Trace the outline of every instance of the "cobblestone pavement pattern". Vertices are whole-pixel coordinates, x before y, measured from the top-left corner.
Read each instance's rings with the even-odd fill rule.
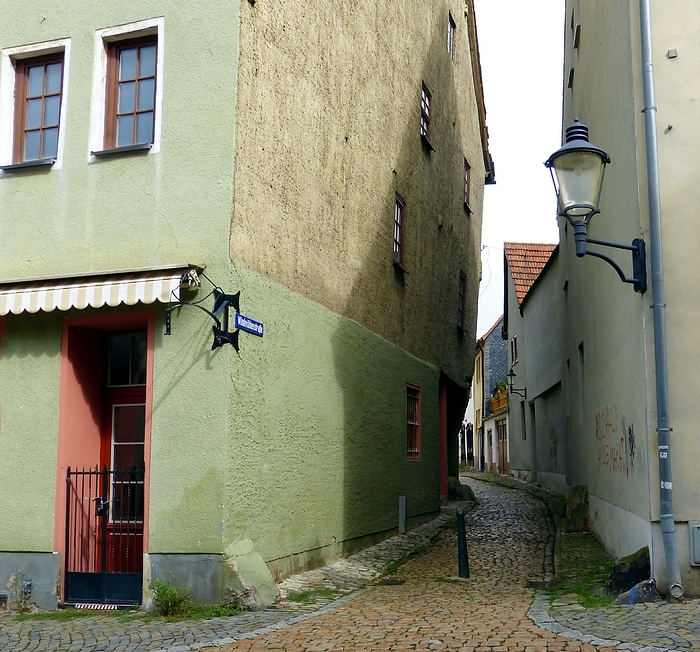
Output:
[[[282,593],[326,586],[345,596],[332,602],[327,599],[303,606],[284,600],[274,609],[207,621],[171,623],[134,621],[123,623],[105,615],[66,621],[16,621],[8,614],[0,614],[0,651],[37,652],[92,650],[125,652],[163,650],[174,652],[218,648],[218,652],[276,650],[320,652],[330,650],[459,650],[463,652],[555,652],[623,649],[650,652],[666,649],[700,649],[700,603],[692,601],[680,604],[583,610],[566,601],[548,610],[549,599],[528,586],[528,580],[543,580],[549,572],[551,533],[541,505],[525,493],[469,479],[481,504],[466,516],[472,580],[457,580],[456,534],[453,529],[442,530],[434,544],[400,568],[395,577],[404,583],[363,588],[388,562],[430,541],[445,523],[442,517],[332,565],[290,578],[281,585]]]

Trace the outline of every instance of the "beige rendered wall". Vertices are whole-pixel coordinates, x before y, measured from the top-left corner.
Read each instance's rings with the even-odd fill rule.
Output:
[[[480,433],[483,427],[484,407],[484,388],[483,379],[484,375],[483,364],[483,347],[477,346],[475,357],[474,370],[474,388],[473,392],[474,408],[474,444],[475,468],[479,468],[480,460],[483,453],[481,445],[481,438]]]
[[[693,371],[700,363],[700,345],[697,326],[700,321],[700,226],[697,215],[700,198],[700,161],[698,155],[700,146],[700,4],[688,1],[652,2],[653,53],[656,94],[663,240],[671,426],[673,427],[672,450],[674,485],[674,511],[677,521],[700,520],[700,486],[695,480],[700,459],[696,437],[700,414],[697,386]],[[676,50],[678,56],[669,58],[669,50]],[[650,400],[654,416],[654,402]]]
[[[568,446],[567,484],[587,484],[591,495],[591,525],[614,554],[620,556],[630,553],[648,542],[631,523],[649,518],[649,468],[651,432],[647,413],[648,375],[645,331],[650,325],[650,294],[636,294],[630,285],[622,284],[612,267],[592,257],[575,258],[572,230],[561,219],[560,234],[564,282],[568,281],[565,356],[568,361],[564,380],[569,389],[567,417],[571,424]],[[634,62],[639,48],[632,35],[638,33],[638,18],[631,8],[636,2],[613,2],[567,2],[566,43],[566,77],[571,66],[575,69],[573,89],[564,88],[564,127],[577,118],[589,127],[590,139],[611,155],[600,204],[601,214],[594,217],[588,231],[590,237],[627,243],[642,235],[648,243],[647,219],[643,215],[644,187],[639,184],[638,138],[643,137],[641,106],[636,90],[638,68]],[[604,251],[631,273],[631,256],[626,252]],[[572,46],[572,21],[581,25],[580,46],[575,50]],[[616,520],[604,519],[597,503],[608,503],[607,512],[616,514]]]
[[[463,388],[472,370],[484,171],[464,5],[456,0],[442,0],[398,5],[361,0],[351,4],[336,2],[298,5],[263,1],[241,4],[241,59],[239,86],[236,193],[232,219],[231,254],[244,265],[356,321],[444,371]],[[394,196],[398,192],[406,202],[405,276],[392,267]],[[431,140],[436,150],[430,153],[419,138],[421,85],[424,81],[432,95]],[[467,332],[458,334],[456,319],[460,268],[468,275]],[[463,208],[463,163],[465,156],[472,167],[471,216]],[[456,22],[455,59],[451,61],[446,47],[448,11]]]
[[[536,460],[536,439],[531,431],[530,414],[527,399],[516,394],[509,394],[510,417],[509,422],[509,442],[511,471],[518,477],[533,478],[532,473],[537,471]],[[528,361],[526,321],[521,314],[510,267],[505,261],[504,289],[507,305],[507,336],[509,343],[509,363],[516,375],[514,386],[518,388],[527,388],[528,380]],[[510,351],[510,342],[515,335],[518,339],[518,362],[512,363]],[[523,426],[522,411],[524,407],[525,413],[525,437],[523,437]]]
[[[601,475],[593,463],[584,463],[581,476],[587,478],[594,494],[592,520],[593,526],[617,554],[625,554],[651,536],[636,524],[636,517],[657,520],[659,506],[653,328],[649,306],[654,299],[650,289],[642,298],[618,282],[612,270],[599,261],[575,261],[570,250],[566,258],[570,285],[569,302],[586,319],[578,324],[569,321],[572,368],[579,342],[585,345],[585,368],[580,419],[573,419],[582,436],[574,454],[586,461],[593,448],[586,443],[586,433],[596,427],[598,448],[605,444],[597,465],[611,470]],[[700,490],[695,479],[699,460],[695,434],[699,402],[687,399],[687,388],[696,385],[690,376],[700,357],[694,324],[698,321],[698,238],[698,226],[694,214],[700,198],[697,152],[700,148],[700,124],[697,97],[700,86],[700,61],[697,44],[700,36],[700,8],[697,3],[680,0],[676,2],[652,1],[653,55],[657,113],[666,310],[675,515],[678,529],[679,557],[687,595],[700,592],[699,572],[691,568],[687,528],[682,522],[700,518],[697,507]],[[638,1],[622,2],[569,2],[567,6],[567,37],[572,10],[576,21],[581,23],[581,46],[577,52],[567,46],[567,67],[575,67],[574,89],[565,91],[565,125],[577,116],[590,127],[592,140],[611,154],[599,217],[595,217],[589,233],[594,237],[626,242],[640,235],[649,243]],[[653,544],[655,571],[664,583],[663,549],[656,525]],[[582,272],[586,284],[573,282]],[[629,257],[617,257],[629,268]]]
[[[653,52],[657,113],[657,128],[662,224],[668,358],[673,486],[673,504],[683,587],[687,595],[700,595],[700,568],[690,566],[690,538],[686,521],[700,521],[700,485],[697,481],[700,458],[697,442],[700,404],[694,371],[700,362],[700,342],[697,337],[700,320],[700,226],[696,217],[700,198],[700,159],[700,4],[686,0],[671,0],[665,3],[654,0],[652,6]],[[652,503],[654,518],[658,518],[659,492],[658,466],[654,449],[652,457]],[[655,521],[653,538],[657,543],[659,568],[664,568],[660,528]],[[650,393],[650,416],[653,430],[657,424],[654,395]],[[650,356],[650,371],[653,375],[653,360]],[[648,349],[652,350],[650,331]]]
[[[568,427],[565,407],[569,387],[562,380],[565,363],[564,351],[566,295],[561,276],[560,250],[556,250],[522,302],[522,335],[518,338],[520,358],[521,352],[527,366],[521,367],[520,360],[515,366],[518,372],[517,387],[527,387],[526,415],[529,443],[521,441],[521,446],[529,449],[537,471],[537,479],[539,483],[561,493],[566,493],[566,468],[576,467],[578,460],[571,460],[567,454]]]

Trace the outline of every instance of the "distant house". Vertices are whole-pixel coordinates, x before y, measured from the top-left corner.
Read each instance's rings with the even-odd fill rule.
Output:
[[[494,473],[508,474],[510,470],[508,447],[508,400],[507,393],[498,389],[498,385],[503,385],[507,381],[508,364],[507,343],[503,340],[502,333],[503,316],[477,341],[476,347],[474,407],[475,411],[475,454],[478,470],[487,471]]]

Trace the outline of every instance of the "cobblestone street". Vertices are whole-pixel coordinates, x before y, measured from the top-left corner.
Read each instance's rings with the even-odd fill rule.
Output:
[[[527,585],[531,579],[539,583],[551,574],[551,549],[553,535],[541,504],[523,492],[469,479],[481,504],[466,514],[471,580],[457,580],[456,533],[453,528],[443,529],[446,519],[442,517],[329,566],[290,578],[281,585],[282,593],[326,587],[344,596],[334,601],[322,598],[306,606],[283,600],[275,609],[228,618],[170,623],[133,621],[123,623],[110,616],[90,616],[67,622],[51,620],[18,622],[8,613],[0,614],[0,649],[11,651],[138,651],[169,650],[173,652],[215,648],[221,652],[271,650],[301,651],[350,650],[460,650],[464,652],[546,651],[627,649],[648,651],[700,649],[700,603],[690,600],[683,603],[584,610],[565,601],[550,608],[548,598]],[[365,587],[388,562],[427,544],[439,531],[438,538],[424,552],[413,557],[392,576],[398,583]]]
[[[310,650],[461,650],[465,652],[492,650],[496,652],[508,650],[578,650],[595,648],[556,635],[537,626],[527,617],[535,592],[527,586],[529,580],[542,581],[546,572],[545,557],[550,532],[540,504],[523,493],[488,484],[471,481],[481,505],[466,515],[472,580],[454,580],[457,574],[456,533],[452,530],[445,531],[430,549],[407,563],[396,576],[406,583],[390,586],[378,586],[330,613],[273,633],[220,648],[222,652],[275,649],[291,651]]]

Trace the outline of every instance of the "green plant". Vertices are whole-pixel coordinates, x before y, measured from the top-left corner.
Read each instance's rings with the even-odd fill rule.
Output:
[[[577,602],[586,608],[605,606],[611,603],[614,597],[606,593],[605,586],[613,560],[596,537],[591,532],[558,532],[555,550],[557,561],[557,572],[552,585],[548,591],[551,602],[566,595],[575,596]]]
[[[176,588],[161,580],[155,580],[151,584],[154,596],[154,610],[156,614],[165,617],[181,617],[186,615],[191,602],[191,593],[186,590]]]
[[[508,386],[505,380],[498,380],[495,386],[495,390],[494,390],[496,394],[501,394],[506,392]]]

